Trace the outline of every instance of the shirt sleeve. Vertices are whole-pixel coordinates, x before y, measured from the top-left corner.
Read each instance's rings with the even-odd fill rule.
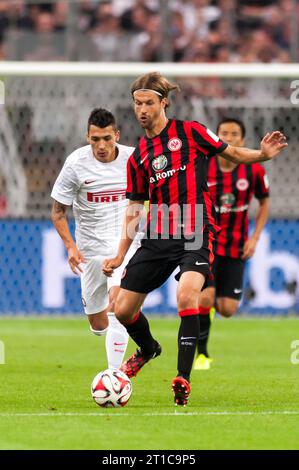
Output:
[[[255,181],[254,194],[257,199],[262,199],[268,197],[269,197],[269,180],[264,168],[260,165],[255,165]]]
[[[75,172],[71,166],[70,162],[67,159],[60,173],[57,178],[52,190],[51,197],[61,203],[67,205],[72,205],[74,199],[78,191],[79,187],[79,182]]]
[[[128,161],[127,166],[127,183],[126,198],[132,200],[149,200],[149,186],[148,179],[143,167],[138,166],[134,158],[133,154]]]
[[[191,122],[192,134],[193,138],[199,149],[205,153],[207,157],[211,157],[217,154],[223,152],[227,148],[228,144],[224,142],[215,134],[209,129],[205,126],[195,121]]]

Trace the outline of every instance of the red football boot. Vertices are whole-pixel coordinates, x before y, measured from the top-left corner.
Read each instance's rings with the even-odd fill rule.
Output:
[[[174,401],[176,406],[180,405],[182,406],[186,406],[188,401],[189,396],[191,389],[190,384],[185,378],[181,377],[175,377],[172,381],[172,388],[174,395]]]
[[[126,374],[130,378],[135,377],[143,366],[150,360],[160,355],[162,350],[160,343],[156,342],[155,352],[150,355],[144,355],[139,347],[135,353],[131,356],[121,365],[120,370]]]

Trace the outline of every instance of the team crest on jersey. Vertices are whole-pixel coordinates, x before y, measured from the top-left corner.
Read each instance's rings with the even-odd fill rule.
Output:
[[[226,193],[228,194],[224,194],[220,197],[221,205],[230,206],[234,204],[236,198],[235,198],[234,194],[230,193]]]
[[[181,149],[182,145],[182,141],[178,138],[173,138],[169,140],[167,146],[170,151],[176,151]]]
[[[247,179],[243,178],[242,178],[237,181],[236,186],[239,191],[244,191],[248,189],[249,185],[249,183]]]
[[[160,155],[153,160],[152,165],[153,169],[156,171],[160,171],[164,169],[167,165],[168,162],[166,157],[164,156],[166,155]]]

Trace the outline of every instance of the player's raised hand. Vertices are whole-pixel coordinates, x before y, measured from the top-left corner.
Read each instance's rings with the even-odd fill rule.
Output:
[[[267,133],[264,137],[261,142],[261,150],[264,156],[269,160],[273,158],[278,155],[281,151],[289,145],[286,142],[286,136],[282,133],[279,131],[275,131],[271,133]]]
[[[114,271],[114,269],[118,268],[122,263],[123,261],[123,257],[119,256],[114,257],[116,258],[108,259],[104,260],[102,266],[102,270],[104,274],[108,277],[111,277]]]
[[[76,245],[74,245],[68,249],[68,260],[70,267],[74,274],[78,275],[83,272],[82,268],[80,266],[81,263],[85,263],[85,260]]]

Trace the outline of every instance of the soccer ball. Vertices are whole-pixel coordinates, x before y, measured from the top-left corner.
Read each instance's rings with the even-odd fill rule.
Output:
[[[94,400],[100,407],[124,407],[130,399],[132,392],[132,385],[130,379],[124,373],[119,370],[112,370],[108,369],[97,374],[92,383],[91,388],[91,393]]]

